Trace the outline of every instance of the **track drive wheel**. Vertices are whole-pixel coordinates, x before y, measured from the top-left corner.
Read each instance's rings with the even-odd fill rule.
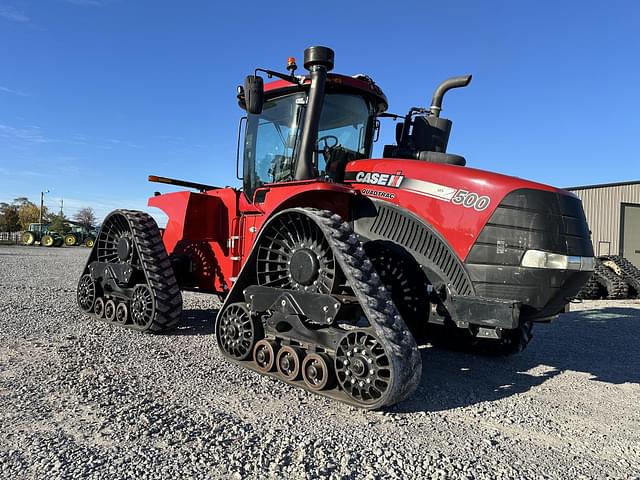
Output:
[[[27,231],[22,234],[21,239],[22,243],[25,245],[30,246],[34,244],[35,242],[35,237],[33,233]]]
[[[246,360],[253,352],[257,341],[263,337],[261,322],[253,316],[245,303],[239,302],[228,306],[222,314],[217,317],[215,328],[217,341],[220,348],[226,355],[236,360]]]
[[[302,214],[294,213],[280,217],[268,226],[258,251],[257,266],[257,276],[258,284],[278,288],[325,294],[333,293],[338,286],[337,269],[333,252],[321,228],[308,217]]]
[[[64,238],[64,244],[67,246],[74,246],[77,244],[77,240],[74,234],[66,234]]]
[[[391,294],[393,300],[407,326],[418,343],[426,341],[429,331],[428,322],[431,305],[427,293],[430,282],[414,258],[400,247],[388,241],[370,241],[364,247],[366,252],[379,276],[382,283]]]

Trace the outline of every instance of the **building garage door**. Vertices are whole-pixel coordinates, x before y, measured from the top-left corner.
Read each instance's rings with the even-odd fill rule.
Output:
[[[622,256],[626,258],[633,263],[636,267],[640,268],[640,205],[622,204],[622,213],[621,244]]]

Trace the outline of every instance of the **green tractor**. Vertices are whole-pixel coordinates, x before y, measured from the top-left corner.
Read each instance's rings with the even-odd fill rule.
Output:
[[[97,229],[94,227],[87,228],[87,226],[73,222],[67,222],[71,229],[64,235],[64,245],[69,246],[84,245],[90,248],[93,247],[97,233]]]
[[[54,246],[58,247],[63,244],[63,237],[59,233],[50,231],[49,228],[49,224],[32,223],[27,230],[23,233],[21,238],[24,245],[33,245],[39,242],[41,246],[50,247]]]

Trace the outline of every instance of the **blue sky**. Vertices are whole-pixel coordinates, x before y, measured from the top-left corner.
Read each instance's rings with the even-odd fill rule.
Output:
[[[443,115],[454,120],[449,151],[466,155],[468,165],[561,186],[639,179],[640,85],[640,1],[599,2],[515,1],[318,2],[314,8],[303,2],[237,2],[138,0],[0,0],[0,202],[26,195],[35,201],[41,190],[48,189],[47,206],[58,209],[60,197],[65,198],[65,212],[71,216],[80,206],[91,205],[100,216],[117,207],[142,208],[154,190],[171,191],[145,180],[149,173],[220,185],[235,185],[237,126],[241,113],[235,101],[235,87],[257,66],[283,70],[289,55],[301,59],[304,48],[318,43],[336,50],[336,73],[366,73],[375,79],[390,99],[390,112],[403,113],[411,106],[428,105],[435,85],[448,76],[472,73],[475,79],[467,89],[451,92],[445,100]],[[376,153],[393,138],[393,123],[385,121]]]

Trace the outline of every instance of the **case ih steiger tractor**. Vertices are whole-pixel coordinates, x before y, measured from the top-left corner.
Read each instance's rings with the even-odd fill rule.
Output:
[[[174,327],[181,318],[181,290],[192,290],[225,296],[215,322],[215,335],[222,354],[239,365],[343,402],[369,409],[391,405],[407,397],[418,385],[422,366],[418,346],[428,325],[435,325],[455,340],[488,345],[502,353],[516,353],[530,341],[532,322],[545,321],[559,313],[587,280],[593,269],[593,251],[581,202],[569,192],[533,182],[466,167],[464,158],[446,152],[452,122],[440,116],[443,96],[449,89],[467,86],[472,76],[450,78],[437,87],[430,108],[413,107],[404,117],[387,113],[387,98],[370,77],[333,74],[334,52],[324,47],[310,47],[303,56],[308,75],[295,76],[295,60],[291,58],[286,73],[257,69],[238,90],[238,102],[245,111],[242,189],[224,188],[152,176],[150,180],[194,189],[153,196],[148,204],[165,212],[169,219],[163,234],[147,213],[116,209],[105,218],[79,283],[77,297],[81,309],[97,318],[141,331],[158,332]],[[381,117],[397,118],[396,145],[385,146],[383,158],[370,158]],[[278,79],[265,85],[257,71]]]

